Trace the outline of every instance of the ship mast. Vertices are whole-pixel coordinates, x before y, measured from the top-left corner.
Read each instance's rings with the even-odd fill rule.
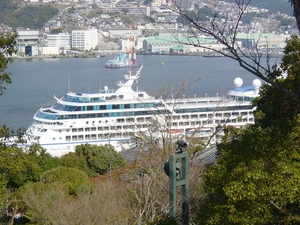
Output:
[[[134,66],[137,64],[136,54],[135,41],[134,31],[135,29],[135,24],[132,24],[133,36],[129,38],[129,51],[128,64]]]
[[[138,71],[137,71],[135,75],[132,75],[130,70],[128,75],[124,75],[124,77],[127,81],[125,83],[121,81],[120,80],[117,84],[120,88],[115,92],[117,93],[121,93],[125,92],[126,93],[134,91],[132,89],[132,85],[134,81],[138,80],[139,76],[140,78],[140,73],[143,67],[143,64]]]

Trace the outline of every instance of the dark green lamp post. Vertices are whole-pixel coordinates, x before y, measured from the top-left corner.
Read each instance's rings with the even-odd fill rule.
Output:
[[[169,176],[170,180],[170,217],[174,219],[176,218],[176,197],[177,199],[176,193],[177,187],[180,186],[182,195],[182,219],[183,225],[188,225],[189,220],[188,219],[189,210],[188,207],[188,153],[182,150],[188,146],[184,141],[178,141],[177,144],[178,146],[175,151],[175,154],[171,154],[169,157],[169,161],[165,162],[164,169],[165,173]]]

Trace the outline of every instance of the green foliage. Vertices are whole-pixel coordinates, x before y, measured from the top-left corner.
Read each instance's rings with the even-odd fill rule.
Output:
[[[210,20],[208,18],[215,16],[214,14],[215,14],[213,10],[213,9],[210,8],[206,6],[203,7],[198,9],[197,14],[197,21],[206,21]]]
[[[65,203],[64,201],[68,195],[68,185],[59,182],[55,182],[47,184],[40,182],[33,183],[29,183],[19,188],[9,199],[17,198],[21,204],[19,206],[19,210],[24,214],[23,216],[30,222],[25,224],[41,224],[41,221],[47,221],[42,224],[49,224],[48,221],[54,220],[53,215],[49,216],[49,211],[45,210],[49,208],[55,211],[60,205]]]
[[[190,18],[194,20],[194,21],[198,21],[197,16],[195,11],[191,11],[185,10],[184,13],[186,15]],[[189,25],[190,23],[190,21],[181,16],[180,15],[177,19],[177,22],[185,25]]]
[[[135,23],[136,19],[137,20],[135,16],[131,15],[126,15],[126,14],[124,15],[120,14],[122,15],[118,15],[121,19],[124,24],[128,24],[126,25],[131,28],[132,24]]]
[[[99,8],[98,10],[92,10],[88,13],[87,18],[92,18],[100,16],[102,12]]]
[[[271,136],[268,130],[264,130],[259,127],[251,126],[239,134],[234,136],[230,142],[224,143],[218,146],[219,153],[217,165],[209,167],[207,173],[204,177],[205,183],[204,190],[207,194],[207,200],[204,200],[199,211],[201,224],[276,224],[283,220],[285,224],[292,224],[287,222],[293,220],[297,220],[296,214],[300,201],[299,193],[300,189],[297,184],[300,182],[300,165],[296,159],[299,159],[299,143],[292,142],[285,137]]]
[[[290,4],[286,1],[280,0],[250,0],[250,6],[267,9],[272,13],[276,13],[279,12],[284,13],[288,15],[292,15],[292,8]],[[241,1],[231,0],[227,0],[225,1],[231,3],[242,2],[247,3],[248,1]]]
[[[57,29],[52,29],[50,32],[50,34],[58,34],[63,32],[61,28],[55,28]]]
[[[15,189],[23,185],[28,182],[33,182],[38,180],[39,176],[42,171],[36,161],[34,156],[26,154],[20,149],[16,147],[12,146],[8,147],[4,146],[0,146],[0,165],[1,171],[5,174],[7,181],[7,187]]]
[[[127,8],[125,8],[120,10],[126,15],[129,11]]]
[[[47,171],[41,175],[40,181],[45,184],[49,184],[58,182],[67,185],[69,189],[68,192],[71,195],[75,195],[79,193],[80,192],[89,192],[90,190],[90,186],[89,179],[86,173],[80,170],[72,168],[62,166],[57,168],[50,170]]]
[[[13,32],[15,33],[5,33],[7,34],[0,33],[0,81],[0,94],[1,96],[6,88],[7,87],[3,86],[3,83],[10,84],[11,82],[10,73],[6,72],[6,70],[9,64],[13,62],[12,55],[16,53],[15,43],[15,38],[17,37],[17,33]]]
[[[265,86],[261,92],[261,97],[256,103],[258,109],[256,112],[256,123],[265,128],[272,129],[272,132],[274,135],[287,133],[296,128],[299,124],[298,115],[300,111],[300,103],[298,98],[294,98],[284,93],[276,88],[272,86]],[[275,69],[272,79],[282,86],[295,93],[299,93],[300,75],[299,55],[300,51],[300,40],[297,36],[293,36],[288,40],[284,51],[285,55],[283,56],[281,66],[282,70],[287,72],[287,76],[286,79],[282,79],[282,74],[279,69],[279,72]]]
[[[299,184],[300,180],[300,139],[299,99],[294,99],[275,87],[266,85],[261,92],[261,96],[256,102],[257,110],[255,119],[256,123],[241,131],[228,134],[222,143],[218,145],[218,155],[216,165],[211,165],[207,170],[207,174],[203,176],[204,182],[203,189],[207,196],[202,201],[199,211],[199,224],[206,224],[299,224],[300,190]],[[298,37],[293,37],[287,42],[281,68],[288,73],[286,79],[281,78],[276,70],[271,78],[285,87],[292,91],[298,91],[300,84],[300,70],[299,61],[300,41]]]
[[[12,146],[0,145],[0,165],[1,174],[4,174],[7,182],[7,187],[14,189],[18,188],[26,183],[38,181],[40,176],[44,171],[58,167],[59,163],[58,158],[53,158],[48,154],[38,145],[34,145],[29,148],[28,152],[24,152],[22,149]]]
[[[0,139],[4,138],[2,139],[7,140],[11,135],[11,130],[7,127],[4,125],[0,127]]]
[[[2,209],[2,204],[6,198],[7,193],[15,190],[28,183],[38,181],[40,175],[45,171],[56,167],[60,164],[58,158],[54,158],[47,154],[46,154],[44,149],[39,145],[34,145],[30,146],[27,150],[18,148],[14,146],[6,146],[0,143],[0,206]],[[11,131],[4,126],[0,130],[0,137],[11,137]]]
[[[277,15],[275,18],[280,21],[282,27],[283,26],[288,26],[296,28],[297,27],[296,22],[294,18],[287,18],[281,15]]]
[[[92,192],[86,193],[81,193],[76,196],[69,196],[66,187],[60,183],[45,184],[38,182],[40,183],[28,184],[20,189],[23,191],[19,194],[21,200],[26,204],[23,211],[25,217],[31,222],[26,224],[53,225],[79,225],[83,224],[89,225],[96,224],[94,225],[135,224],[127,222],[130,215],[124,199],[124,187],[120,187],[120,183],[106,182],[99,184],[95,184],[95,187]]]
[[[85,156],[81,154],[80,155],[72,152],[69,153],[64,155],[60,158],[60,162],[62,166],[70,167],[71,168],[75,168],[84,171],[89,177],[93,177],[98,175],[98,173],[91,169],[88,164],[87,160]]]
[[[245,13],[241,19],[241,21],[245,24],[251,24],[252,21],[254,17],[258,17],[259,14],[254,12],[248,12],[250,13]]]
[[[42,27],[44,23],[50,19],[55,15],[58,13],[58,9],[52,8],[51,6],[47,5],[40,5],[36,6],[27,6],[22,8],[18,10],[9,10],[9,14],[8,12],[4,15],[2,19],[5,24],[14,28],[21,27],[23,27],[33,29],[38,29]]]
[[[219,15],[212,9],[206,6],[199,8],[197,4],[194,5],[196,6],[194,11],[186,10],[184,12],[185,16],[186,15],[194,21],[197,22],[202,22],[207,21],[212,17],[218,17]],[[183,17],[181,16],[180,15],[177,19],[177,22],[186,25],[190,25],[191,22]]]
[[[26,153],[30,156],[33,157],[35,161],[39,166],[42,172],[48,171],[48,170],[56,168],[60,166],[60,162],[59,158],[55,157],[52,157],[49,153],[48,154],[44,148],[43,148],[38,144],[33,144],[27,149]]]
[[[105,173],[111,169],[111,170],[124,167],[126,164],[125,160],[124,160],[120,154],[115,151],[111,145],[100,146],[94,145],[84,144],[86,145],[81,145],[76,147],[75,151],[77,156],[81,157],[85,157],[86,159],[87,164],[90,169],[100,174],[104,174]]]

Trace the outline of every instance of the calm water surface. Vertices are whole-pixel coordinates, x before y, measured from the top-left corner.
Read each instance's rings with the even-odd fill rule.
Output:
[[[105,62],[112,57],[108,56],[102,58],[72,58],[60,59],[56,58],[42,59],[23,59],[17,60],[9,66],[8,70],[12,75],[12,84],[8,85],[4,95],[0,96],[0,126],[5,124],[6,126],[15,130],[21,127],[27,128],[31,124],[34,113],[41,107],[48,107],[55,103],[54,95],[59,98],[66,94],[69,90],[73,92],[94,92],[107,86],[111,89],[118,89],[116,82],[121,80],[125,81],[123,75],[128,73],[128,69],[108,69],[104,68]],[[185,96],[206,96],[226,95],[229,89],[234,87],[233,82],[234,78],[239,77],[243,79],[245,85],[251,85],[254,76],[239,67],[237,63],[231,59],[218,57],[214,58],[208,58],[196,56],[164,56],[157,55],[153,56],[138,56],[138,62],[144,65],[137,85],[139,89],[143,89],[149,93],[158,93],[162,86],[166,86],[171,83],[180,84],[184,78],[191,77],[195,79],[200,78],[202,79],[194,84],[186,91]],[[165,65],[160,65],[162,61]]]

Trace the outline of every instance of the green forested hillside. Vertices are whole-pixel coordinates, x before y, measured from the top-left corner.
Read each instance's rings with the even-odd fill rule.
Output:
[[[11,28],[21,27],[33,29],[38,29],[42,27],[44,23],[54,16],[54,15],[58,13],[58,9],[56,9],[48,5],[28,5],[24,4],[24,1],[16,0],[1,0],[0,9],[0,19],[4,24],[13,27]]]
[[[293,13],[293,9],[291,5],[288,1],[289,0],[251,0],[250,4],[248,5],[259,7],[257,8],[262,8],[267,9],[272,13],[281,12],[279,13],[284,13],[288,15],[292,15]],[[236,0],[223,0],[226,2],[232,3],[236,3]],[[246,0],[245,2],[247,2]]]

